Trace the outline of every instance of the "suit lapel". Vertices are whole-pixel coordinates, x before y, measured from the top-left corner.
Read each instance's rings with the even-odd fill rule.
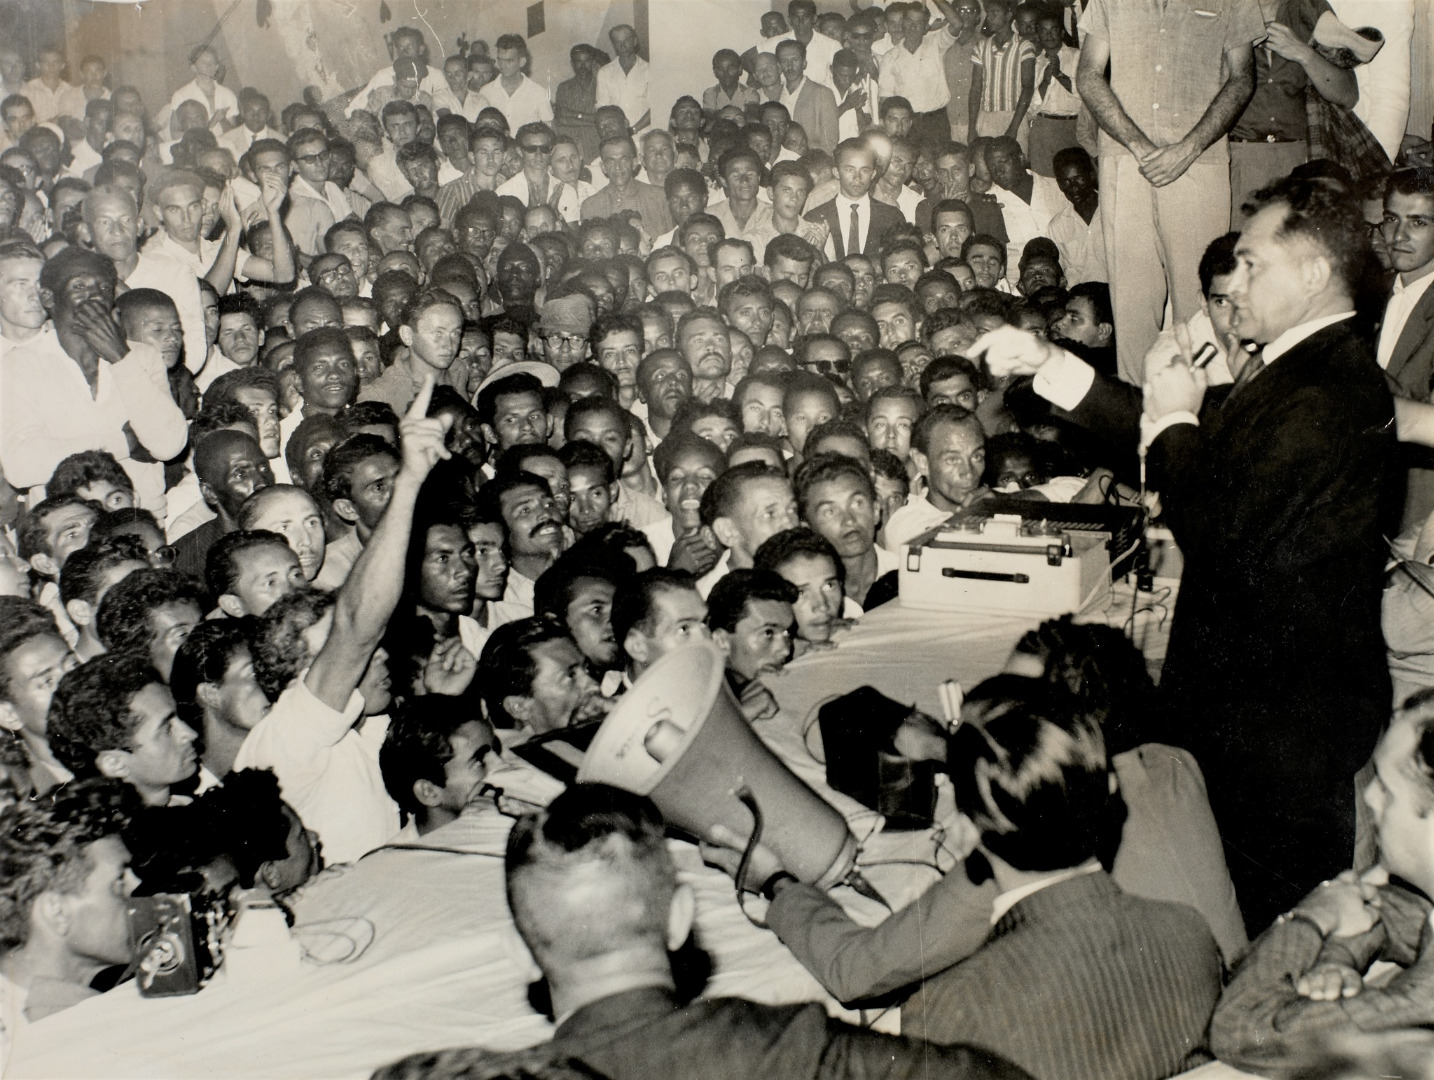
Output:
[[[1387,371],[1389,377],[1396,380],[1401,372],[1414,358],[1429,337],[1434,320],[1434,285],[1431,285],[1424,293],[1406,321],[1395,344]]]

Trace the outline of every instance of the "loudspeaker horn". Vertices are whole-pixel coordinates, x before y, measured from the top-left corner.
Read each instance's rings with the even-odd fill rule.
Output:
[[[753,815],[736,794],[744,789],[754,797],[765,819],[762,840],[779,854],[786,869],[802,881],[827,889],[845,879],[856,864],[857,844],[840,813],[803,782],[763,744],[747,722],[724,677],[725,657],[712,645],[696,644],[669,652],[641,675],[599,729],[578,772],[578,781],[608,784],[652,799],[669,823],[705,839],[715,824],[723,824],[745,840],[754,831]]]

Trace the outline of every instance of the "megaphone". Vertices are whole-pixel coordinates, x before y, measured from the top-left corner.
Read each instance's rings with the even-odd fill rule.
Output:
[[[578,772],[578,781],[603,783],[651,798],[667,822],[705,839],[715,824],[723,824],[745,840],[754,831],[754,817],[737,793],[755,799],[764,820],[763,841],[778,853],[786,869],[800,880],[826,889],[842,882],[856,865],[857,845],[840,813],[797,777],[753,732],[724,678],[725,657],[710,644],[695,644],[670,651],[642,674],[597,731]]]

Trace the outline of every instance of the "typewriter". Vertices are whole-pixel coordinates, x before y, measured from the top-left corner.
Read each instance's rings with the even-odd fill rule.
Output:
[[[898,577],[901,603],[909,607],[1051,617],[1085,610],[1106,601],[1112,581],[1130,570],[1141,549],[1144,514],[1140,508],[1043,502],[997,497],[952,515],[947,521],[914,538],[904,551]]]

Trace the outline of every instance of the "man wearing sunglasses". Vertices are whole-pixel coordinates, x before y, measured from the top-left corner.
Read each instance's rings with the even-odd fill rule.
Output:
[[[289,187],[289,207],[284,220],[290,235],[299,252],[300,261],[306,268],[313,259],[324,253],[324,237],[330,227],[354,213],[342,188],[328,179],[331,155],[326,136],[316,129],[305,128],[291,135],[288,146],[294,168]]]
[[[547,123],[535,122],[525,124],[518,129],[515,137],[521,156],[522,170],[497,188],[497,195],[516,197],[528,208],[547,205],[553,208],[562,220],[571,220],[580,213],[580,199],[575,187],[556,178],[550,170],[557,135]]]

